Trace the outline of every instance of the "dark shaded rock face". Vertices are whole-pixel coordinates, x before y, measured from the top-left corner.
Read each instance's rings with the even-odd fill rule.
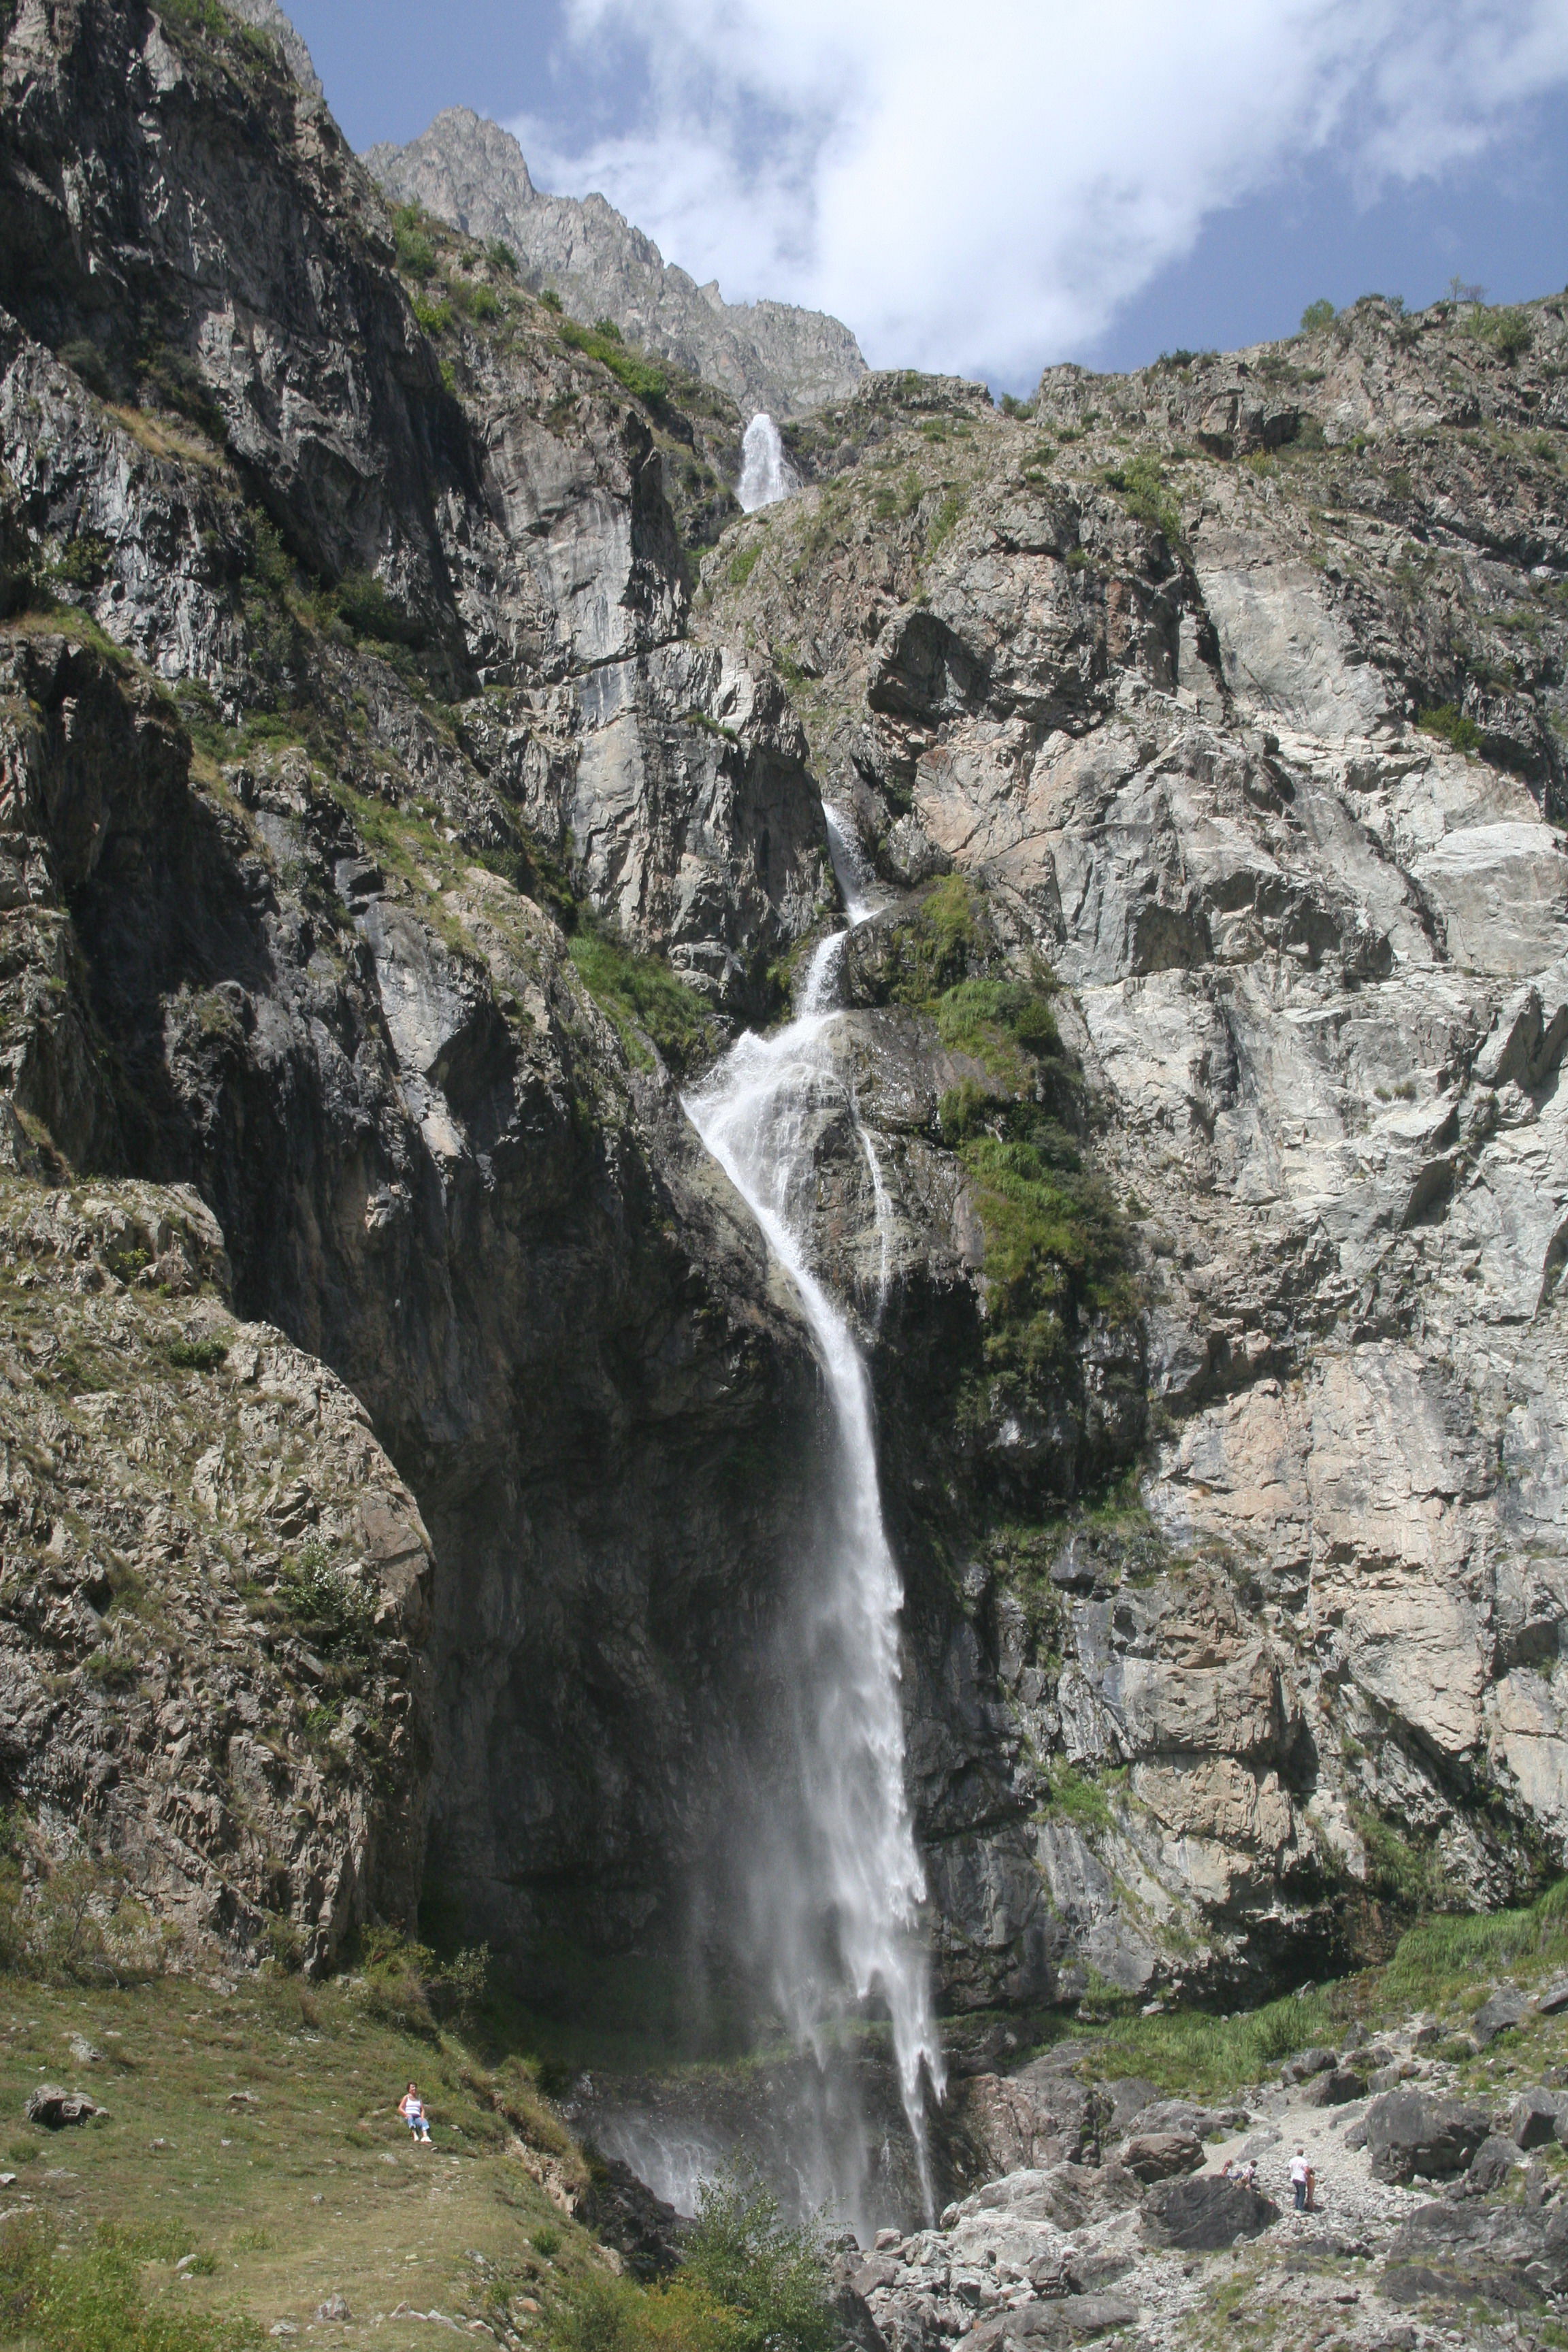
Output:
[[[648,856],[679,864],[695,898],[626,910],[735,971],[728,881],[706,890],[689,814],[703,799],[767,834],[766,857],[720,856],[787,935],[798,858],[815,874],[821,818],[767,693],[702,655],[669,683],[665,646],[683,599],[672,529],[641,418],[525,326],[521,355],[477,345],[454,397],[391,269],[381,214],[327,116],[248,38],[176,32],[140,8],[6,19],[0,400],[11,517],[24,518],[26,604],[51,548],[91,547],[84,594],[117,645],[72,613],[16,624],[0,645],[6,1084],[42,1141],[37,1176],[74,1169],[196,1187],[217,1216],[240,1314],[278,1326],[350,1383],[416,1493],[436,1552],[418,1745],[395,1769],[414,1852],[364,1885],[343,1853],[353,1905],[412,1916],[427,1802],[429,1872],[469,1932],[523,1956],[543,1937],[624,1947],[679,1896],[708,1840],[705,1757],[764,1706],[765,1633],[811,1474],[816,1384],[803,1329],[740,1205],[699,1151],[650,1054],[636,1070],[530,883],[530,779],[575,772],[615,729],[661,760],[661,824],[641,835]],[[601,705],[620,655],[637,687],[625,724],[553,688],[585,654]],[[373,640],[335,619],[333,581],[379,565]],[[332,1545],[322,1461],[280,1541]],[[736,722],[666,746],[668,696],[689,717],[718,694]],[[541,382],[580,416],[580,438],[563,450],[535,420]],[[66,160],[95,155],[92,201],[64,226]],[[496,659],[529,683],[454,703]],[[8,1766],[24,1799],[42,1771],[30,1729]],[[250,1896],[216,1925],[245,1945],[262,1931]],[[273,1898],[314,1937],[306,1880]],[[275,715],[253,738],[219,723],[243,708]],[[113,373],[144,348],[164,355],[138,380]]]

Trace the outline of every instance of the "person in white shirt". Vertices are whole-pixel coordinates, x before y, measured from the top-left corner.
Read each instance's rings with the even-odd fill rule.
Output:
[[[1303,2148],[1299,2147],[1290,2165],[1289,2177],[1294,2194],[1294,2207],[1297,2211],[1310,2210],[1313,2175]]]
[[[408,2124],[411,2133],[416,2142],[428,2144],[430,2139],[429,2127],[424,2106],[414,2083],[410,2082],[404,2096],[398,2105],[398,2111]]]

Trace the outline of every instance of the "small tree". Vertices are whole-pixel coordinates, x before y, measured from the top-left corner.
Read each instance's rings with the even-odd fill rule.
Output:
[[[1300,329],[1302,332],[1310,334],[1323,331],[1332,324],[1337,315],[1334,305],[1324,297],[1309,304],[1301,315]]]

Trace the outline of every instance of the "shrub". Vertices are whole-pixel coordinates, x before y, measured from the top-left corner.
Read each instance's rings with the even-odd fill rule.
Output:
[[[448,302],[417,294],[413,298],[411,306],[416,321],[424,332],[437,338],[445,333],[451,324],[452,310]]]
[[[1148,455],[1139,455],[1121,467],[1108,468],[1103,478],[1108,487],[1120,495],[1128,515],[1155,526],[1172,542],[1181,539],[1181,520],[1178,507],[1166,488],[1164,472],[1156,460]]]
[[[62,344],[57,356],[99,397],[106,400],[110,396],[111,385],[107,362],[96,344],[87,339],[76,339]]]
[[[537,298],[542,307],[557,315],[563,314],[563,305],[561,296],[555,289],[547,288],[541,291]]]
[[[492,268],[515,278],[520,271],[519,258],[513,249],[503,239],[491,238],[484,247],[486,257]]]
[[[1300,316],[1300,331],[1310,334],[1321,331],[1332,325],[1337,315],[1335,306],[1325,298],[1321,298],[1308,304]]]
[[[424,631],[374,575],[353,571],[341,581],[335,599],[338,614],[357,636],[417,647],[424,640]]]
[[[395,214],[394,223],[397,266],[405,274],[424,284],[436,273],[437,262],[435,247],[423,225],[424,215],[417,205],[401,207]]]
[[[718,2302],[701,2284],[684,2274],[651,2290],[641,2289],[627,2279],[592,2277],[577,2282],[554,2320],[551,2338],[553,2352],[741,2352],[749,2341],[738,2315]],[[794,2352],[781,2341],[776,2352]]]
[[[1477,341],[1489,344],[1506,363],[1511,364],[1531,349],[1534,340],[1532,324],[1527,313],[1519,308],[1506,307],[1489,310],[1478,307],[1468,311],[1462,322],[1464,331]]]
[[[186,354],[160,346],[138,372],[142,402],[152,401],[153,404],[182,415],[217,442],[226,438],[222,417],[195,362]]]
[[[454,307],[474,321],[481,323],[494,320],[501,314],[501,303],[489,287],[467,281],[459,281],[451,288],[451,300]]]
[[[754,2176],[733,2173],[700,2189],[697,2219],[687,2239],[685,2276],[739,2318],[730,2341],[741,2352],[834,2352],[840,2332],[831,2303],[819,2235],[811,2224],[785,2224],[773,2194]]]
[[[207,1372],[220,1368],[226,1361],[227,1349],[226,1344],[216,1339],[191,1339],[177,1338],[167,1342],[164,1352],[170,1364],[175,1369]]]
[[[738,551],[731,559],[726,576],[730,586],[740,588],[746,584],[763,552],[760,544]]]
[[[1478,752],[1482,740],[1480,730],[1475,722],[1452,705],[1440,705],[1421,710],[1417,721],[1420,730],[1444,740],[1456,750],[1471,754]]]
[[[335,1568],[321,1545],[310,1544],[283,1562],[273,1610],[309,1633],[320,1647],[329,1650],[348,1643],[363,1648],[372,1635],[378,1596],[372,1588]]]
[[[1025,400],[1011,394],[1004,394],[999,404],[1002,413],[1012,418],[1023,420],[1032,417],[1036,414],[1037,403],[1032,400]]]
[[[374,1922],[360,1931],[364,2004],[371,2015],[403,2031],[427,2037],[434,2034],[437,2019],[471,2025],[488,1991],[492,1959],[488,1945],[462,1948],[449,1960],[442,1963],[428,1947]]]
[[[625,339],[617,323],[607,317],[602,317],[595,322],[594,333],[616,344],[624,344]]]

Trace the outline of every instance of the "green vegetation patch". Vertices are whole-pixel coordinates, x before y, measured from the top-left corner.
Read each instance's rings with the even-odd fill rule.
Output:
[[[614,1023],[634,1067],[652,1068],[651,1045],[679,1076],[719,1051],[723,1035],[705,1001],[660,959],[635,951],[605,926],[584,917],[569,945],[572,960],[587,990]]]
[[[15,2214],[0,2224],[0,2331],[7,2340],[49,2347],[49,2352],[238,2352],[265,2341],[259,2324],[237,2315],[204,2314],[163,2308],[149,2301],[143,2286],[140,2244],[135,2238],[107,2232],[85,2249],[57,2251],[54,2230],[40,2213]],[[206,2262],[205,2276],[215,2267],[210,2257],[196,2257]]]
[[[1531,350],[1535,335],[1528,313],[1518,308],[1505,307],[1492,310],[1478,308],[1467,313],[1463,331],[1475,340],[1489,346],[1509,365]]]
[[[1420,730],[1443,740],[1458,751],[1472,754],[1479,753],[1482,740],[1480,728],[1453,705],[1440,705],[1421,709],[1416,724]]]
[[[563,343],[602,362],[633,397],[654,405],[664,402],[668,391],[668,380],[661,369],[626,347],[617,329],[606,334],[603,324],[591,330],[563,317],[559,331]]]
[[[1107,487],[1119,495],[1126,513],[1158,529],[1173,543],[1183,536],[1180,509],[1169,490],[1163,467],[1153,457],[1142,453],[1121,466],[1107,468],[1102,478]]]
[[[337,613],[356,636],[382,643],[418,647],[426,641],[423,628],[373,574],[352,571],[340,582],[335,600]]]

